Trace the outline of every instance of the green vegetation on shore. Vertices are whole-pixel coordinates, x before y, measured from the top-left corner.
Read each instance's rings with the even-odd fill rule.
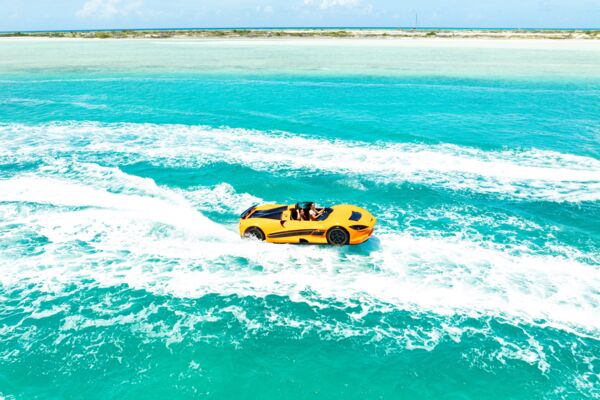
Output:
[[[399,29],[395,30],[383,29],[241,29],[207,30],[197,29],[199,30],[114,30],[80,31],[23,32],[0,33],[0,37],[27,37],[104,39],[145,38],[159,39],[166,38],[379,38],[383,39],[400,38],[434,38],[493,39],[600,39],[600,30],[483,30],[429,30]]]

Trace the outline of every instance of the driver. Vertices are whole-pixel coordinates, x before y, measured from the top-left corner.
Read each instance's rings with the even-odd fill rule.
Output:
[[[310,208],[309,213],[310,220],[315,221],[323,214],[324,210],[324,209],[319,210],[321,211],[317,211],[316,206],[314,203],[312,203]]]

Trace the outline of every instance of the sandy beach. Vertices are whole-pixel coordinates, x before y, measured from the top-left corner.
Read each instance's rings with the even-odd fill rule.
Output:
[[[120,39],[184,39],[188,38],[207,39],[221,38],[226,39],[252,38],[269,39],[296,38],[319,39],[329,38],[344,39],[373,39],[384,40],[401,39],[408,40],[412,39],[441,40],[471,40],[475,39],[492,40],[550,40],[554,41],[567,40],[600,40],[600,30],[514,30],[458,29],[221,29],[217,30],[199,29],[195,30],[114,30],[78,31],[20,32],[1,33],[0,37],[45,37],[49,38]]]

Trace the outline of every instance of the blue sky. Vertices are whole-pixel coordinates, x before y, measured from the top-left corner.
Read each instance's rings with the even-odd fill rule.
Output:
[[[600,26],[600,0],[378,0],[147,0],[0,0],[0,31],[19,30],[122,28],[165,27],[220,27],[303,26],[410,26],[414,24],[415,13],[419,14],[419,26],[437,27],[546,27],[569,28],[573,27],[596,28]]]

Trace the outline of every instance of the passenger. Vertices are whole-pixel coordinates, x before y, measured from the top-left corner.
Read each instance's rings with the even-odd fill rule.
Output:
[[[291,210],[290,208],[290,220],[292,221],[299,220],[298,210],[296,208],[292,208]]]
[[[318,212],[314,203],[312,203],[309,212],[310,220],[315,221],[323,214],[324,210],[325,209],[322,209],[319,211]]]
[[[307,219],[303,209],[301,208],[299,208],[298,211],[298,221],[306,221]]]

